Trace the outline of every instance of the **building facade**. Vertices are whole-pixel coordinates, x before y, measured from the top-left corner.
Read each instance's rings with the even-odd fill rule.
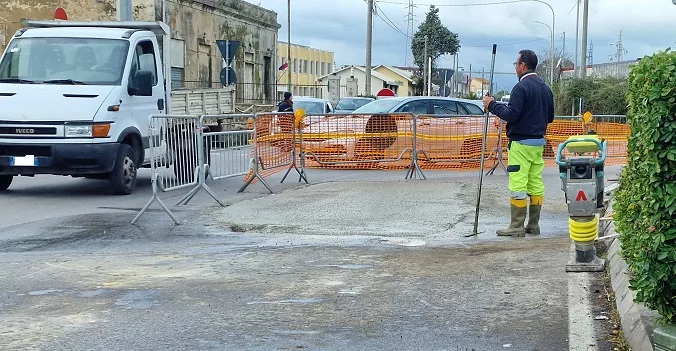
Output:
[[[277,75],[276,83],[279,100],[283,97],[283,93],[289,90],[289,86],[288,73],[291,72],[291,91],[294,96],[308,96],[320,98],[325,97],[324,93],[326,89],[318,81],[319,78],[332,72],[334,63],[334,53],[329,51],[291,43],[291,60],[289,63],[288,54],[288,42],[278,42],[277,47]],[[283,68],[286,63],[289,67]]]
[[[276,13],[242,0],[132,0],[133,20],[142,21],[163,21],[170,26],[172,39],[171,48],[172,83],[174,88],[210,88],[221,87],[220,73],[224,66],[224,60],[216,44],[216,40],[238,40],[241,45],[235,56],[234,65],[237,78],[237,100],[241,102],[268,102],[274,100],[275,62],[279,26]],[[116,21],[116,0],[35,0],[28,2],[21,0],[0,0],[3,11],[0,15],[0,48],[4,49],[6,43],[20,26],[20,18],[43,20],[53,19],[55,8],[60,7],[65,9],[69,20],[80,21]]]
[[[639,61],[638,59],[634,60],[629,60],[617,62],[611,62],[591,65],[587,65],[586,72],[587,77],[602,78],[611,77],[613,78],[624,79],[628,77],[631,67]],[[562,70],[561,75],[562,80],[575,78],[575,72],[573,68],[569,68]]]
[[[416,82],[412,79],[413,77],[412,73],[392,66],[379,65],[373,69],[379,73],[389,77],[391,81],[396,81],[402,84],[398,86],[397,93],[398,96],[411,96],[415,95],[416,87]]]
[[[366,91],[366,69],[362,66],[353,66],[344,66],[340,69],[332,73],[319,78],[318,81],[324,90],[324,96],[328,96],[328,82],[330,77],[337,77],[340,79],[341,91],[341,97],[348,96],[376,96],[381,89],[386,88],[391,89],[398,96],[402,96],[399,92],[400,87],[405,84],[401,81],[381,73],[375,70],[371,71],[371,91]],[[349,81],[356,81],[356,91],[347,88]],[[351,90],[352,94],[348,94]]]

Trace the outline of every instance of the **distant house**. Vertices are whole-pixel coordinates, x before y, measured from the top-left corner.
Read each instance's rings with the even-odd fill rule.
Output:
[[[435,73],[432,77],[432,91],[431,95],[436,96],[450,96],[453,94],[460,96],[468,93],[468,86],[469,76],[460,71],[456,72],[452,69],[446,68],[436,68]],[[411,77],[420,76],[420,69],[417,67],[413,67],[395,66],[396,69],[403,72],[408,72]],[[424,90],[424,87],[417,87],[420,93]],[[415,88],[414,91],[411,95],[415,95]]]
[[[323,97],[322,87],[318,85],[317,80],[320,77],[333,72],[334,52],[291,43],[291,61],[288,60],[288,44],[285,42],[278,42],[277,56],[278,78],[276,83],[277,87],[277,99],[282,101],[284,92],[288,91],[288,70],[291,70],[291,78],[292,94],[295,96],[308,96],[320,98]]]
[[[483,94],[478,94],[477,92],[485,91],[487,92],[489,90],[490,84],[489,80],[479,77],[474,77],[471,79],[470,86],[470,91],[473,92],[478,95],[485,95]]]
[[[336,76],[340,78],[341,82],[341,87],[345,85],[348,78],[356,78],[357,82],[357,95],[371,95],[375,96],[378,92],[384,88],[388,88],[394,91],[397,96],[402,96],[399,92],[401,86],[404,86],[404,83],[384,74],[379,72],[374,69],[371,72],[371,91],[367,92],[366,89],[366,69],[362,66],[349,65],[351,66],[345,66],[338,70],[330,74],[325,75],[317,79],[318,85],[323,86],[324,91],[322,96],[328,96],[328,81],[330,76]]]
[[[397,81],[401,81],[403,83],[398,89],[397,96],[411,96],[415,95],[416,87],[416,81],[413,80],[413,74],[409,71],[402,70],[392,66],[380,65],[374,68],[375,71],[389,77],[393,80]]]

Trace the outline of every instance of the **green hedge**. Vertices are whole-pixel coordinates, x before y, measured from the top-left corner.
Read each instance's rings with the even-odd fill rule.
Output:
[[[628,88],[627,79],[618,79],[610,77],[606,78],[596,78],[589,77],[585,78],[578,78],[565,82],[563,86],[559,89],[558,85],[555,85],[554,89],[556,101],[556,115],[571,115],[573,103],[577,111],[580,96],[584,101],[584,111],[590,111],[596,115],[623,115],[627,113],[626,97]]]
[[[643,302],[650,308],[659,311],[661,322],[676,323],[676,53],[667,50],[642,59],[632,70],[629,76],[628,107],[628,120],[632,128],[628,146],[628,163],[621,176],[614,206],[615,212],[614,218],[622,245],[622,254],[629,265],[631,273],[630,288],[636,291],[636,301]]]

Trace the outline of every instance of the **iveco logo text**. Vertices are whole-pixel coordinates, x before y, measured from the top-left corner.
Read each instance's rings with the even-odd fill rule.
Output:
[[[19,128],[15,129],[16,134],[34,134],[35,132],[35,130],[34,129],[24,128]]]

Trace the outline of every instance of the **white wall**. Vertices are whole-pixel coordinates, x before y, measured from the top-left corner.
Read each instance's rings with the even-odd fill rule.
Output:
[[[354,69],[354,77],[357,78],[358,91],[358,95],[364,95],[366,88],[365,82],[366,80],[366,76],[365,72]],[[382,88],[384,82],[380,79],[372,76],[371,88],[371,92],[370,94],[375,96]],[[341,86],[346,86],[346,79],[350,78],[351,74],[350,70],[348,69],[341,72],[335,74],[340,77],[341,81]],[[319,83],[323,85],[328,85],[328,77],[326,77]],[[328,96],[328,88],[324,87],[324,96]]]

